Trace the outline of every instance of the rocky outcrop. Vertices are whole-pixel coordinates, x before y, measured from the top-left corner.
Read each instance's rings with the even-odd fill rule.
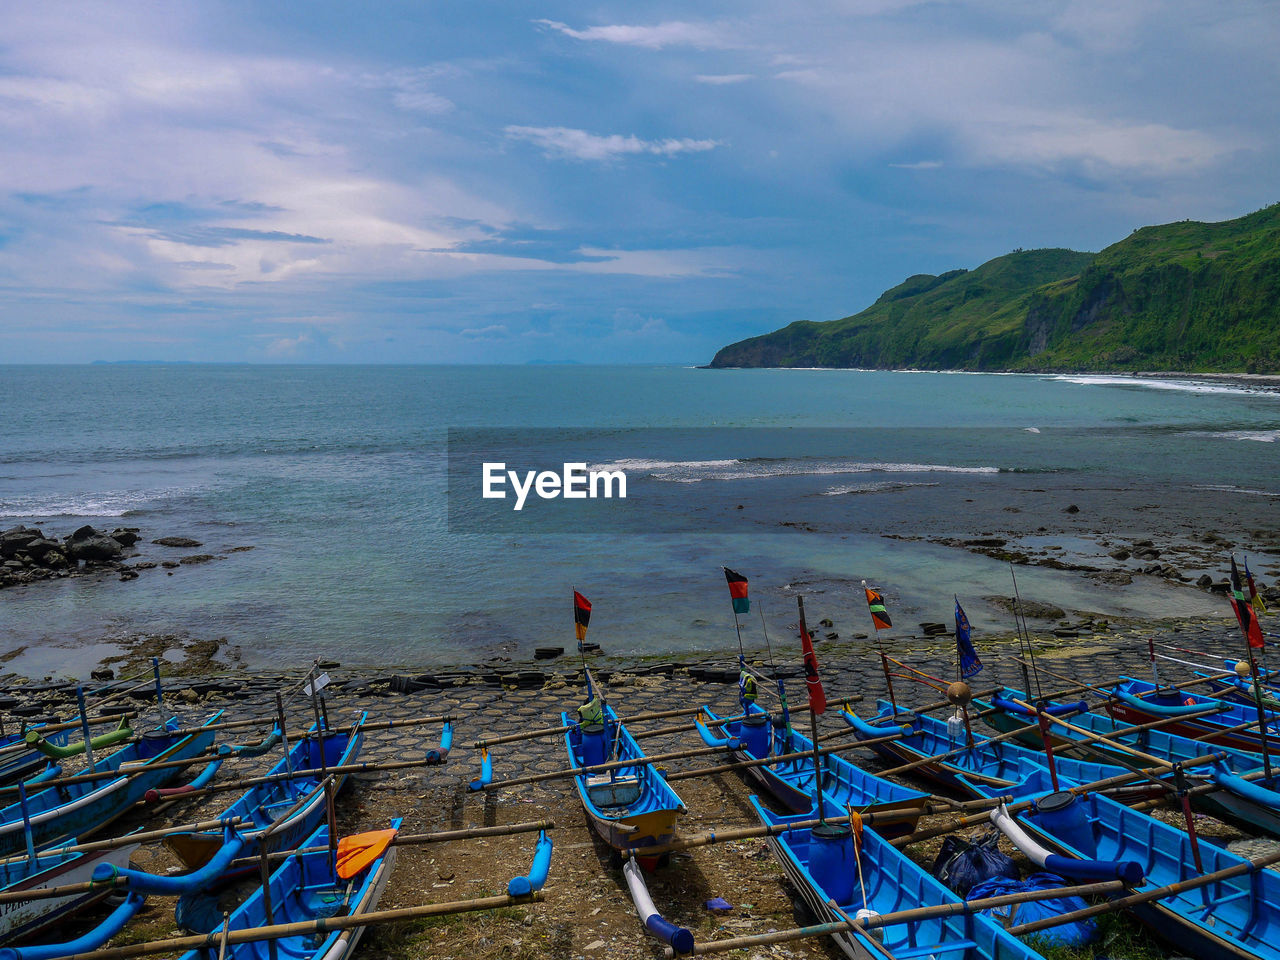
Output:
[[[142,540],[137,527],[119,527],[108,533],[91,525],[83,525],[62,539],[46,535],[41,528],[20,525],[0,532],[0,587],[103,571],[116,570],[124,582],[138,577],[138,571],[156,568],[156,561],[143,560],[131,565],[123,561],[136,554],[136,545]],[[186,537],[164,537],[152,542],[163,546],[182,547],[201,546],[200,542]],[[215,559],[213,555],[203,554],[181,558],[184,565]],[[165,566],[178,567],[177,561],[166,561]]]

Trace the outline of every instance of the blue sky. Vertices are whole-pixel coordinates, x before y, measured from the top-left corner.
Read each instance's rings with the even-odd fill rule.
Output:
[[[1017,247],[1099,249],[1140,225],[1178,219],[1226,220],[1280,199],[1279,15],[1273,2],[912,2],[908,0],[664,3],[418,2],[0,4],[0,362],[148,359],[356,362],[511,362],[564,358],[603,362],[707,362],[719,345],[800,319],[831,319],[857,311],[910,274],[973,266]]]

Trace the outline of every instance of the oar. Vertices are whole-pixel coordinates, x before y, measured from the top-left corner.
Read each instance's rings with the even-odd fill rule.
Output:
[[[474,780],[471,785],[472,790],[491,790],[512,786],[557,779],[567,779],[580,775],[598,773],[630,767],[647,765],[677,759],[683,759],[723,752],[726,747],[716,746],[690,749],[552,772],[535,774],[486,783]],[[811,750],[778,755],[754,760],[740,761],[707,769],[716,772],[769,764],[814,756]],[[884,741],[878,740],[818,749],[819,755],[853,749]],[[665,779],[670,780],[704,775],[705,770],[663,774]],[[904,734],[896,734],[883,739],[888,740],[898,739]]]
[[[704,955],[848,932],[858,932],[903,923],[918,923],[928,920],[976,912],[1019,903],[1033,902],[1061,897],[1106,895],[1126,889],[1122,881],[1114,880],[1077,886],[1027,891],[968,901],[962,900],[892,912],[859,920],[851,918],[830,900],[826,905],[844,920],[755,935],[749,935],[694,945],[691,955]],[[672,948],[667,948],[663,955],[669,959],[678,955]],[[940,948],[937,953],[948,952]]]
[[[229,945],[299,936],[321,935],[329,932],[429,917],[523,905],[544,900],[543,891],[536,891],[531,894],[517,897],[506,895],[370,912],[354,915],[233,930],[224,936]],[[205,949],[216,950],[224,934],[220,929],[208,934],[175,938],[114,947],[73,955],[62,960],[127,960],[134,957],[166,953],[178,955],[187,951]]]

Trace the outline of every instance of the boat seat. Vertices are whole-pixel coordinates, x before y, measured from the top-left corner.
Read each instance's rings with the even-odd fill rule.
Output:
[[[910,960],[910,958],[934,956],[973,949],[977,949],[977,944],[971,940],[965,940],[942,944],[938,944],[902,949],[896,947],[892,948],[892,956],[898,960]]]
[[[597,777],[589,777],[587,781],[587,794],[593,804],[601,808],[629,806],[639,800],[642,790],[640,777],[618,777],[612,780],[607,773]]]

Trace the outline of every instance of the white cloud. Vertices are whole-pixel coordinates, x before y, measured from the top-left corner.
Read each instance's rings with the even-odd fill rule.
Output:
[[[496,340],[505,339],[510,336],[510,329],[505,324],[493,324],[478,328],[467,328],[459,331],[459,335],[467,339],[486,340]]]
[[[943,165],[943,161],[931,160],[921,160],[919,161],[904,163],[890,163],[889,166],[895,168],[911,170],[925,170],[941,168]]]
[[[654,50],[670,46],[689,46],[699,49],[726,49],[740,45],[726,26],[675,21],[669,21],[653,26],[627,25],[606,25],[575,29],[562,22],[539,19],[535,23],[582,41],[597,41],[636,46]]]
[[[693,77],[697,82],[712,85],[725,85],[741,83],[755,78],[753,74],[700,74]]]
[[[532,143],[540,148],[549,156],[561,156],[579,160],[602,161],[629,155],[655,155],[669,157],[682,153],[709,151],[724,144],[720,141],[710,139],[672,138],[660,140],[644,140],[632,135],[624,136],[616,134],[601,136],[577,129],[562,127],[535,127],[510,125],[504,131],[509,138]]]

